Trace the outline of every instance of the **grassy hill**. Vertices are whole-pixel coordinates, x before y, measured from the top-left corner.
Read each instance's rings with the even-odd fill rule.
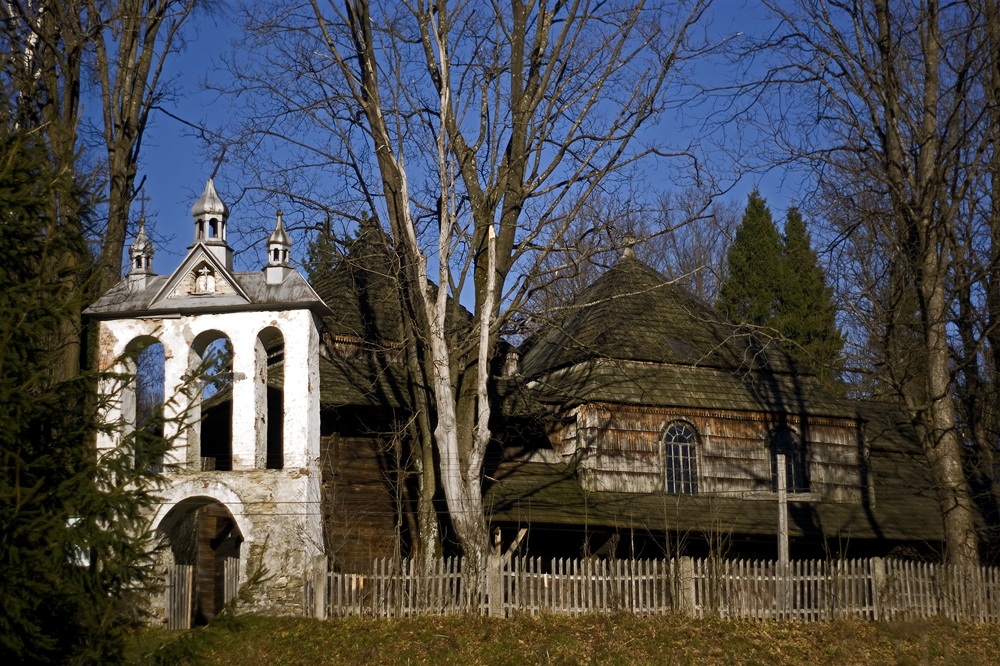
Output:
[[[621,664],[718,665],[849,664],[1000,664],[1000,628],[994,625],[958,624],[941,620],[905,623],[869,623],[849,620],[826,623],[761,623],[715,619],[693,620],[678,616],[643,618],[631,616],[523,617],[501,620],[471,616],[450,616],[395,620],[351,619],[324,622],[304,619],[243,617],[184,633],[150,630],[136,638],[133,657],[137,663],[152,663],[260,666],[332,664],[367,665],[423,664],[436,665]]]

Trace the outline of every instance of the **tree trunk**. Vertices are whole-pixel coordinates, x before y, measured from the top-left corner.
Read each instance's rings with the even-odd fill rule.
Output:
[[[954,209],[943,199],[950,166],[956,156],[946,153],[950,159],[942,159],[941,127],[938,120],[940,97],[940,16],[936,0],[931,0],[923,6],[918,23],[923,70],[919,83],[922,94],[919,106],[911,107],[906,125],[916,132],[914,155],[904,151],[903,131],[906,95],[897,70],[898,61],[893,39],[893,18],[888,0],[876,0],[877,44],[880,61],[879,99],[884,101],[883,161],[884,175],[900,237],[895,239],[896,246],[904,249],[903,258],[910,258],[916,280],[921,322],[921,352],[925,367],[916,369],[915,391],[903,395],[921,436],[923,447],[937,485],[949,561],[966,566],[978,564],[978,543],[973,519],[974,509],[965,472],[962,442],[958,432],[951,374],[947,327],[949,320],[948,275]]]
[[[925,452],[938,486],[939,500],[944,522],[948,561],[968,568],[979,564],[978,539],[973,518],[974,508],[964,467],[964,455],[962,441],[957,429],[957,419],[950,372],[950,353],[947,337],[948,309],[943,261],[939,253],[945,252],[946,245],[940,240],[926,247],[919,288],[923,303],[928,366],[926,372],[928,404],[912,406],[920,419]]]

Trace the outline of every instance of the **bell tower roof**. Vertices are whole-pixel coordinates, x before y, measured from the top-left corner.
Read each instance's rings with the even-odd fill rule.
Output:
[[[283,227],[283,213],[279,210],[276,215],[275,229],[269,236],[267,246],[268,262],[265,268],[266,280],[268,284],[277,284],[282,282],[293,272],[290,262],[291,239]]]
[[[224,202],[219,195],[214,185],[214,180],[209,178],[203,192],[192,208],[191,212],[192,216],[196,218],[208,215],[214,215],[228,218],[229,214],[228,206]]]
[[[200,243],[205,245],[220,261],[229,270],[233,269],[232,251],[227,242],[227,221],[229,214],[229,209],[219,195],[214,185],[213,179],[209,178],[202,194],[191,209],[194,220],[194,243],[191,248]]]
[[[145,286],[148,277],[153,276],[152,265],[152,259],[155,253],[155,247],[147,235],[145,228],[146,220],[144,216],[140,218],[140,227],[135,239],[129,249],[131,264],[129,275],[130,281],[140,283]]]
[[[155,247],[147,235],[145,229],[146,221],[145,217],[141,217],[139,221],[140,226],[135,239],[130,248],[130,255],[134,256],[143,255],[147,255],[151,258],[155,253]]]
[[[268,241],[269,245],[279,245],[289,247],[291,246],[291,239],[285,231],[283,227],[283,214],[281,210],[277,211],[275,228],[269,237]]]

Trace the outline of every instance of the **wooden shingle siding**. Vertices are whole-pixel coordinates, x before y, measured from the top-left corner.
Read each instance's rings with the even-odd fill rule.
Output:
[[[580,442],[586,452],[581,464],[586,473],[580,476],[586,490],[646,493],[664,491],[664,462],[662,432],[668,424],[679,421],[689,424],[699,434],[696,449],[699,493],[737,496],[744,492],[771,491],[770,434],[778,424],[778,419],[768,414],[720,414],[709,410],[630,408],[602,405],[583,405],[579,411]],[[863,452],[859,450],[859,432],[855,422],[845,419],[782,417],[779,425],[790,428],[801,441],[804,449],[810,490],[825,502],[861,502],[863,494]]]
[[[546,425],[547,435],[552,449],[561,455],[571,455],[577,447],[578,433],[577,421],[575,416],[569,418],[552,422]]]
[[[377,557],[391,557],[396,551],[395,519],[396,513],[387,477],[390,473],[385,440],[377,437],[346,437],[336,434],[321,438],[322,494],[322,509],[327,553],[335,568],[356,566]]]

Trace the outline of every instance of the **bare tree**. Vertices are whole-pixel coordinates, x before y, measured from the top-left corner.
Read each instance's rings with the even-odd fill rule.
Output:
[[[726,272],[726,252],[732,240],[742,212],[739,204],[735,200],[721,199],[702,188],[690,188],[661,198],[660,206],[664,220],[662,227],[669,232],[652,235],[639,253],[646,261],[683,286],[694,296],[707,303],[714,304],[717,300],[718,290]]]
[[[52,190],[48,210],[41,220],[46,238],[82,237],[87,221],[88,203],[86,179],[79,177],[77,166],[77,132],[80,116],[80,96],[82,70],[89,37],[87,28],[71,10],[59,2],[20,2],[13,0],[0,4],[0,11],[6,55],[0,58],[0,80],[4,88],[2,112],[5,128],[33,131],[45,137],[42,142],[55,177],[70,186]],[[52,376],[57,381],[75,376],[79,372],[81,319],[78,315],[61,318],[57,339],[50,343],[61,352],[53,359]],[[48,255],[45,259],[52,274],[59,276],[67,293],[77,293],[85,279],[88,257],[78,248],[66,249],[57,256]]]
[[[705,10],[702,0],[669,4],[577,1],[481,5],[420,0],[373,5],[363,0],[329,3],[312,0],[303,13],[283,6],[267,17],[255,6],[259,70],[244,66],[233,72],[253,123],[249,133],[258,148],[274,140],[290,159],[260,186],[293,198],[308,210],[356,218],[366,212],[386,227],[398,264],[398,285],[409,368],[420,376],[413,384],[429,408],[416,414],[437,454],[438,472],[454,533],[466,553],[478,561],[489,546],[481,490],[484,457],[491,435],[491,365],[500,330],[525,301],[547,253],[560,244],[569,225],[594,194],[646,157],[667,153],[641,132],[662,113],[681,63],[689,52],[689,31]],[[324,193],[318,180],[325,169],[340,191]],[[284,169],[295,160],[311,169]]]
[[[17,55],[5,60],[1,76],[12,104],[13,121],[25,128],[36,128],[45,134],[53,164],[77,174],[81,184],[95,190],[99,183],[107,182],[108,218],[101,237],[97,294],[107,290],[121,278],[122,257],[140,150],[150,113],[163,95],[162,76],[167,57],[179,48],[179,32],[198,0],[77,0],[69,1],[35,0],[7,0],[0,8],[0,16],[8,53]],[[89,145],[81,132],[82,102],[88,95],[88,74],[94,75],[99,85],[101,113],[101,144]],[[85,173],[77,157],[86,149],[95,149],[107,155],[97,173]],[[71,202],[62,200],[59,220],[84,225],[83,211],[66,208]]]
[[[719,284],[725,272],[727,247],[731,241],[740,213],[738,205],[725,200],[705,182],[701,187],[688,187],[675,192],[662,192],[654,201],[645,201],[633,192],[593,195],[585,206],[574,214],[561,243],[550,248],[533,278],[531,294],[525,306],[514,315],[510,332],[521,336],[533,333],[547,322],[550,314],[556,313],[626,252],[630,252],[642,261],[678,283],[694,296],[707,303],[715,303]]]
[[[766,119],[783,152],[814,167],[817,181],[845,225],[840,231],[847,237],[857,236],[867,256],[855,257],[862,262],[882,263],[883,271],[869,270],[868,300],[881,308],[881,336],[901,365],[889,364],[886,375],[913,417],[938,486],[950,561],[973,564],[978,557],[972,502],[963,467],[964,446],[958,423],[949,334],[957,231],[980,187],[998,127],[983,101],[985,17],[981,3],[970,0],[942,5],[933,0],[918,5],[877,0],[849,3],[803,0],[796,3],[767,3],[781,23],[776,38],[762,45],[774,58],[764,89],[778,93]],[[873,256],[873,248],[883,248],[886,254]]]
[[[112,3],[95,0],[85,0],[86,15],[100,20],[93,33],[96,76],[99,82],[103,112],[103,138],[107,156],[108,202],[108,219],[100,250],[98,285],[99,294],[106,291],[121,278],[123,253],[128,226],[130,206],[136,194],[135,181],[142,144],[150,114],[163,97],[162,79],[167,58],[181,46],[180,31],[198,0],[122,0]]]

